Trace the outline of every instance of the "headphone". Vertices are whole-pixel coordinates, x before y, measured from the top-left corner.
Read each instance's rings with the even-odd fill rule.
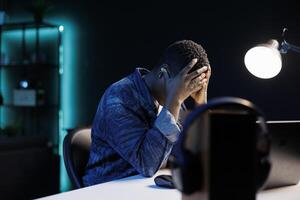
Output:
[[[263,149],[258,148],[259,145],[256,145],[256,159],[257,164],[256,169],[256,190],[262,187],[268,176],[270,171],[271,165],[269,157],[271,142],[270,136],[269,136],[263,114],[258,107],[249,101],[240,98],[230,97],[223,97],[211,100],[206,104],[197,108],[187,118],[183,127],[183,131],[180,135],[174,150],[178,150],[178,154],[177,157],[171,156],[170,161],[173,180],[175,187],[183,193],[189,195],[197,191],[202,191],[204,184],[204,166],[201,160],[200,152],[194,153],[186,147],[185,141],[189,137],[188,130],[195,120],[214,109],[225,109],[242,111],[253,114],[260,123],[259,129],[256,134],[256,144],[265,144]]]
[[[169,78],[171,77],[170,74],[169,70],[167,68],[168,65],[165,64],[161,66],[158,76],[158,78],[161,78],[162,77],[164,72],[166,72],[167,73]]]

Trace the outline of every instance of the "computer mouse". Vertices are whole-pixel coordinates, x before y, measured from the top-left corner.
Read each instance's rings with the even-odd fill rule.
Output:
[[[160,187],[173,189],[174,188],[175,188],[172,177],[171,175],[160,175],[154,178],[154,180],[155,184]]]

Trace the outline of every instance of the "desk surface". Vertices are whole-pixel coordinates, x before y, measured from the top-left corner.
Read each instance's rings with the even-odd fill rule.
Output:
[[[156,186],[154,182],[154,177],[158,175],[163,174],[170,174],[169,170],[160,170],[155,176],[151,178],[146,178],[139,175],[134,176],[126,178],[119,180],[75,190],[54,195],[43,198],[40,200],[71,200],[82,199],[97,200],[101,199],[110,200],[151,200],[156,199],[181,200],[181,193],[174,189],[163,189]],[[300,200],[300,182],[298,185],[274,189],[269,190],[260,192],[257,196],[257,200]]]

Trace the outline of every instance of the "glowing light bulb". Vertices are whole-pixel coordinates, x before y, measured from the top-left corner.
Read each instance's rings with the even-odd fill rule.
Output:
[[[21,88],[26,89],[28,88],[29,84],[27,80],[21,80],[23,81],[19,81],[21,82],[19,83]]]
[[[278,49],[279,43],[275,40],[271,40],[269,43],[263,44],[255,47],[248,50],[244,58],[244,62],[247,69],[250,73],[259,78],[266,79],[272,78],[279,74],[281,70],[282,66],[282,61],[280,53]]]

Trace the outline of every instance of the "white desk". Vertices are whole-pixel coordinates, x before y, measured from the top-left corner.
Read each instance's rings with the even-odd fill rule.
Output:
[[[172,200],[181,200],[181,193],[174,189],[163,189],[155,186],[154,177],[161,174],[170,174],[169,170],[160,170],[155,176],[151,178],[145,178],[139,175],[134,176],[126,178],[119,180],[75,190],[68,192],[58,194],[43,198],[41,200],[80,200],[84,199],[93,200],[157,200],[161,199]],[[296,186],[292,186],[264,191],[260,192],[257,197],[257,200],[300,200],[300,183]]]

